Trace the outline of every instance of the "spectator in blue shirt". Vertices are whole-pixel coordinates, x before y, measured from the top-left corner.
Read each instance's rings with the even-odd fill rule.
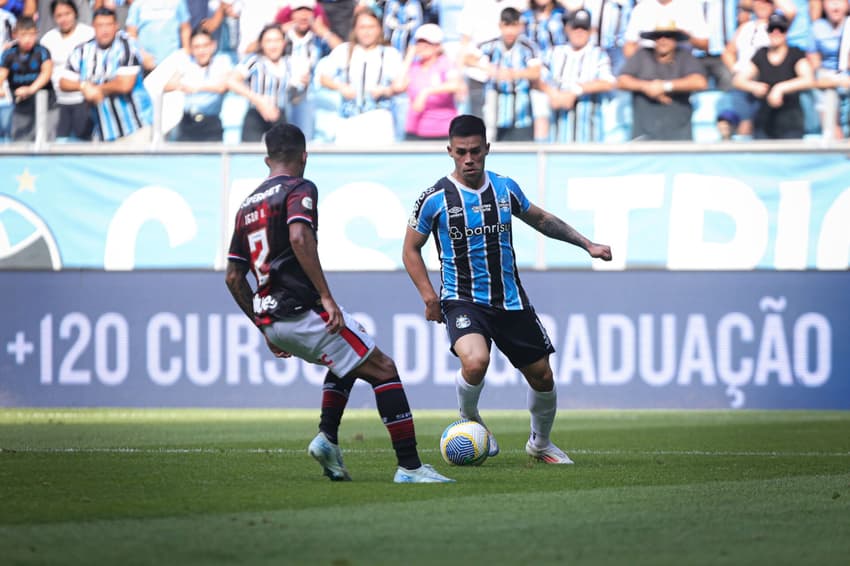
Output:
[[[818,20],[813,23],[807,57],[815,73],[817,87],[823,89],[838,89],[838,121],[835,132],[836,138],[844,138],[850,136],[850,79],[848,72],[848,60],[850,56],[850,3],[846,0],[823,0],[824,18]]]
[[[188,51],[189,41],[191,33],[190,14],[185,0],[134,0],[130,6],[125,27],[128,34],[136,39],[143,55],[143,64],[145,72],[149,72],[167,57],[181,48]]]
[[[480,56],[478,67],[486,71],[489,78],[485,86],[485,123],[496,134],[492,137],[499,141],[534,141],[534,134],[531,95],[532,84],[540,79],[542,63],[537,46],[522,34],[523,28],[519,11],[513,8],[506,8],[501,12],[499,26],[501,37],[485,42],[480,47]]]

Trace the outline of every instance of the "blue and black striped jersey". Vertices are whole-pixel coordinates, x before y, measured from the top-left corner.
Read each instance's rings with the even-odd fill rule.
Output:
[[[418,232],[427,235],[433,233],[441,264],[441,300],[460,300],[507,310],[520,310],[531,306],[519,278],[512,238],[512,216],[522,214],[532,205],[513,179],[486,171],[483,186],[477,189],[465,187],[448,175],[422,193],[416,203],[408,225]]]

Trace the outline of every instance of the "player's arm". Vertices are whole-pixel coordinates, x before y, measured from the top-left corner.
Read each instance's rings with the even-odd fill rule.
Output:
[[[246,263],[235,261],[228,261],[225,277],[225,281],[228,288],[235,301],[240,308],[252,321],[254,320],[253,307],[253,292],[247,280],[248,267]]]
[[[571,226],[556,216],[531,203],[527,210],[519,215],[524,222],[547,237],[567,242],[586,250],[592,257],[609,261],[613,258],[609,246],[592,242]]]
[[[312,227],[305,222],[296,221],[289,223],[289,238],[292,249],[301,267],[319,294],[323,306],[328,316],[326,327],[330,333],[336,333],[344,327],[344,320],[341,312],[331,294],[318,256],[317,243]]]
[[[443,322],[439,299],[430,280],[422,255],[422,248],[429,237],[408,226],[403,244],[403,263],[407,272],[420,294],[425,304],[425,314],[426,320],[437,322]]]

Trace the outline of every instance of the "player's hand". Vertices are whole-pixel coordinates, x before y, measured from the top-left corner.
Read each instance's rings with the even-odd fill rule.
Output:
[[[321,301],[327,315],[326,324],[327,333],[336,334],[344,327],[345,323],[343,315],[340,309],[332,297],[328,296],[321,299]]]
[[[612,261],[612,253],[609,245],[605,245],[592,243],[588,246],[587,250],[591,257],[601,259],[605,261]]]
[[[439,299],[435,297],[425,301],[425,320],[440,323],[444,322],[443,314],[440,305]]]
[[[281,358],[288,358],[292,357],[292,354],[282,349],[272,342],[266,336],[266,341],[267,345],[270,350],[276,357]]]

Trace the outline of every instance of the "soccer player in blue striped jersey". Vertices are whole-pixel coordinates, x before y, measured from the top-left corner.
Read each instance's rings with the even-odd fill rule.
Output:
[[[150,141],[152,118],[152,103],[142,81],[141,55],[134,41],[125,32],[120,31],[115,12],[107,8],[99,8],[94,12],[92,23],[95,34],[93,39],[77,46],[68,58],[67,67],[60,81],[60,88],[65,91],[80,91],[92,107],[96,139],[106,141],[145,142]]]
[[[530,456],[551,464],[569,464],[573,461],[551,441],[550,436],[557,408],[556,390],[549,358],[554,349],[520,282],[511,235],[512,217],[516,216],[547,237],[564,241],[585,249],[591,257],[611,261],[611,247],[592,242],[562,220],[530,202],[513,179],[485,170],[485,160],[489,150],[484,121],[474,115],[460,115],[450,122],[448,152],[455,164],[454,171],[424,191],[415,204],[404,241],[403,262],[424,302],[426,320],[446,323],[453,354],[459,357],[461,365],[456,381],[460,416],[483,423],[477,405],[490,359],[490,346],[493,341],[529,383],[528,406],[531,416],[531,433],[525,449]],[[433,233],[441,263],[442,286],[439,297],[430,282],[421,249]],[[491,457],[500,451],[491,431]]]

